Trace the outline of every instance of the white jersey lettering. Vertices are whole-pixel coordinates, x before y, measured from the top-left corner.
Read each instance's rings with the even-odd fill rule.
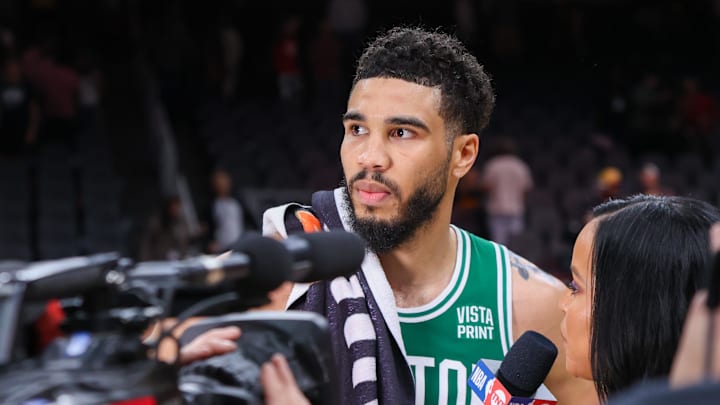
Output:
[[[416,405],[425,405],[425,367],[435,367],[435,362],[434,358],[421,356],[407,356],[409,365],[414,369],[416,395],[416,399],[415,401]]]

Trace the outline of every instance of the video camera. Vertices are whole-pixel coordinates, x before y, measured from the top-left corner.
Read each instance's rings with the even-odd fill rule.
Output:
[[[267,293],[286,281],[307,281],[332,278],[353,273],[358,269],[364,255],[364,247],[360,239],[350,233],[334,231],[294,236],[282,242],[259,236],[244,237],[224,259],[204,256],[179,261],[134,263],[113,253],[30,263],[0,263],[0,403],[7,404],[182,404],[261,404],[263,396],[259,381],[259,367],[277,352],[285,355],[301,389],[313,404],[336,404],[333,362],[326,319],[317,314],[298,311],[277,312],[245,310],[268,302]],[[179,348],[207,330],[228,325],[239,326],[243,331],[237,351],[180,367]],[[23,328],[48,301],[60,299],[65,316],[62,326],[63,336],[53,340],[39,355],[27,346]],[[168,322],[176,292],[197,287],[221,287],[230,291],[206,298],[194,304]],[[178,340],[174,336],[177,327],[188,318],[205,314],[212,310],[219,310],[227,315],[205,319],[190,326]],[[177,342],[175,363],[159,361],[159,344],[171,340]],[[162,328],[161,336],[150,343],[141,337],[152,325]]]

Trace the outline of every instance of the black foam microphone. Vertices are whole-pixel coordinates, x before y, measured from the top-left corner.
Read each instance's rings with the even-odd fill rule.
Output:
[[[167,262],[141,262],[129,272],[129,278],[137,280],[146,280],[161,284],[165,282],[170,283],[177,281],[186,286],[201,287],[211,287],[229,281],[241,281],[246,285],[260,289],[266,292],[275,288],[285,281],[308,282],[350,275],[358,270],[364,258],[365,246],[361,238],[352,233],[341,231],[332,231],[293,235],[281,241],[255,234],[248,234],[233,245],[231,254],[223,257],[213,256],[203,256],[175,262],[169,266]]]
[[[310,282],[320,280],[332,279],[341,276],[349,276],[358,270],[364,258],[365,250],[364,241],[358,236],[352,233],[343,231],[331,231],[327,232],[321,232],[292,235],[282,242],[292,256],[293,266],[290,281],[301,282]]]
[[[495,376],[513,396],[530,397],[540,386],[549,372],[558,354],[558,350],[554,343],[544,336],[534,331],[527,331],[513,344],[501,364]]]
[[[256,235],[250,235],[241,239],[236,245],[233,253],[224,257],[210,256],[203,256],[174,262],[170,265],[166,262],[146,262],[140,263],[127,274],[131,280],[146,280],[158,283],[178,283],[193,287],[210,287],[229,282],[241,282],[249,287],[266,292],[271,291],[290,278],[292,266],[292,256],[282,243],[276,240]]]

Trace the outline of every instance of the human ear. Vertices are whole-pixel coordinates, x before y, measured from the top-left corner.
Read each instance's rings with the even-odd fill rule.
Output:
[[[479,136],[475,133],[457,135],[453,143],[453,150],[451,164],[451,173],[459,179],[463,177],[472,167],[477,157],[479,149]]]

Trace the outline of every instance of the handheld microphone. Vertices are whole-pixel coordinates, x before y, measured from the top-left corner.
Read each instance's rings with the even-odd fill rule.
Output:
[[[129,278],[137,280],[153,280],[157,282],[177,280],[185,285],[200,287],[207,286],[215,286],[226,281],[241,281],[264,291],[271,291],[285,281],[308,282],[350,275],[358,270],[364,258],[365,246],[361,238],[352,233],[341,231],[331,231],[294,235],[282,241],[256,235],[249,235],[236,242],[230,254],[222,258],[215,256],[205,256],[179,261],[170,266],[165,262],[148,262],[140,263],[129,272]]]
[[[207,275],[201,284],[214,285],[229,279],[244,279],[250,276],[250,282],[274,288],[284,281],[303,282],[310,282],[351,275],[359,269],[364,258],[365,248],[363,240],[353,233],[342,231],[331,231],[291,235],[285,240],[276,240],[271,238],[252,235],[239,240],[232,248],[233,253],[222,259],[215,257],[203,257],[191,262],[183,262],[177,266],[186,280],[191,274]]]
[[[291,254],[293,261],[293,267],[290,281],[299,282],[311,282],[321,280],[331,279],[342,276],[348,276],[358,271],[365,255],[365,243],[361,238],[353,233],[342,231],[330,231],[291,235],[281,242]]]
[[[184,285],[196,287],[212,287],[225,282],[242,281],[263,292],[267,292],[276,288],[290,277],[292,266],[292,258],[288,250],[279,241],[257,235],[251,235],[240,240],[235,247],[236,252],[221,259],[215,256],[204,256],[175,262],[169,266],[167,262],[148,262],[140,263],[128,272],[128,277],[132,280],[143,280],[159,282],[165,281],[169,283],[178,282]]]
[[[558,354],[557,347],[546,337],[534,331],[527,331],[515,342],[506,355],[495,375],[481,359],[473,370],[468,381],[469,386],[478,395],[485,405],[501,405],[520,404],[547,405],[557,403],[554,399],[544,393],[531,398],[541,386],[552,366]]]

